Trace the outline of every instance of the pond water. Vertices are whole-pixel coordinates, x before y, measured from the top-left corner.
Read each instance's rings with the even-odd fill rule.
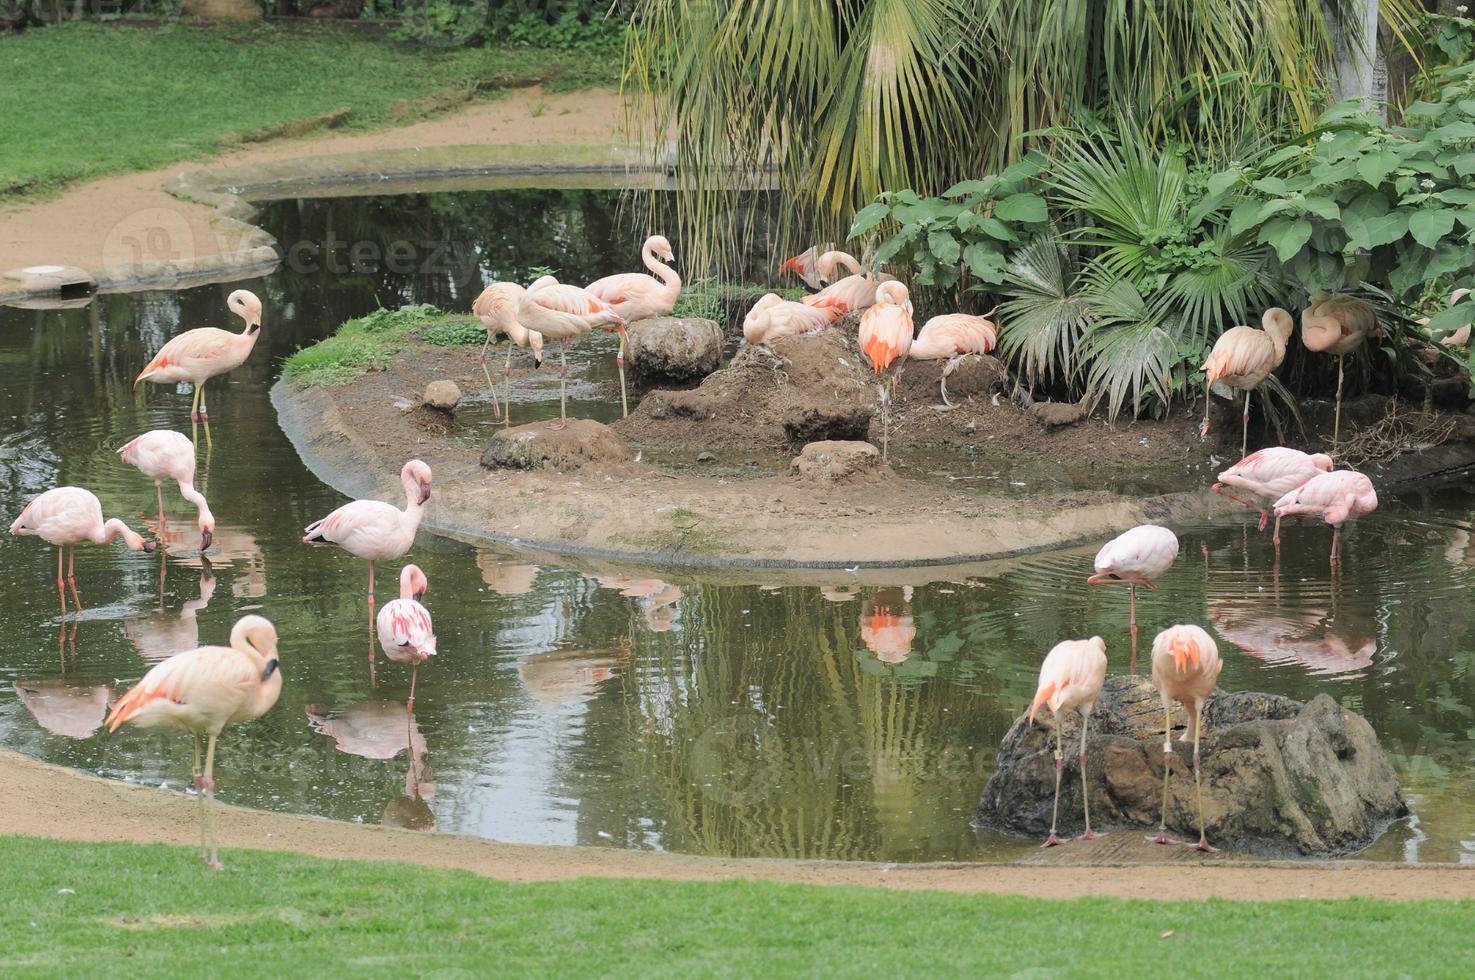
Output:
[[[150,556],[84,546],[77,553],[82,615],[62,621],[53,589],[54,552],[35,539],[4,539],[0,576],[0,745],[114,778],[180,786],[190,772],[190,739],[166,732],[101,732],[104,706],[164,654],[202,642],[223,642],[237,616],[259,610],[278,624],[286,683],[278,706],[260,721],[231,729],[221,743],[220,796],[246,805],[533,842],[676,850],[690,853],[910,861],[1016,857],[1036,845],[969,827],[999,740],[1032,694],[1041,656],[1059,638],[1100,633],[1109,639],[1113,672],[1126,670],[1126,594],[1085,587],[1092,547],[1034,556],[948,577],[837,574],[828,586],[714,584],[693,573],[559,567],[422,533],[412,556],[427,572],[440,653],[422,669],[413,719],[407,719],[408,670],[382,660],[370,681],[362,561],[300,545],[301,528],[343,501],[308,473],[278,428],[266,394],[286,354],[381,303],[427,302],[465,310],[484,278],[526,278],[543,265],[576,282],[636,264],[635,235],[618,221],[612,192],[515,192],[272,203],[262,223],[285,243],[404,240],[446,246],[438,262],[408,273],[378,266],[336,274],[295,264],[246,285],[265,300],[264,335],[250,363],[210,389],[215,446],[200,479],[217,517],[216,549],[201,562],[191,512],[170,487],[166,553]],[[1219,638],[1227,663],[1220,684],[1308,698],[1323,690],[1370,718],[1396,763],[1414,812],[1365,853],[1368,858],[1474,862],[1475,550],[1475,490],[1455,481],[1393,498],[1345,535],[1347,562],[1333,584],[1325,529],[1291,528],[1278,568],[1267,537],[1239,527],[1183,527],[1180,561],[1140,605],[1146,633],[1174,621],[1201,621]],[[223,286],[100,298],[81,310],[0,310],[0,510],[9,522],[28,498],[58,483],[90,486],[109,513],[143,525],[154,511],[154,489],[113,451],[141,430],[188,426],[188,391],[131,390],[131,381],[160,343],[186,327],[230,324]],[[557,385],[518,384],[520,412],[556,413]],[[1028,480],[1031,468],[990,458],[968,462],[974,471]],[[599,376],[587,408],[610,404],[607,373]],[[1069,471],[1051,467],[1049,485],[1069,484]]]

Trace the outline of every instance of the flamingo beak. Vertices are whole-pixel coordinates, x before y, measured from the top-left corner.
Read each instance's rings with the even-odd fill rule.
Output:
[[[213,532],[208,529],[202,531],[202,536],[200,550],[203,551],[211,547],[213,543]]]
[[[429,500],[431,496],[431,488],[428,481],[421,481],[419,485],[421,493],[420,502],[422,504]]]
[[[143,544],[143,551],[146,553],[154,553],[158,547],[157,542],[150,540],[146,540]]]

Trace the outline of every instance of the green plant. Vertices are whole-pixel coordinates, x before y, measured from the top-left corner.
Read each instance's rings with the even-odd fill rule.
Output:
[[[479,34],[487,17],[487,0],[408,0],[402,8],[402,23],[391,35],[398,40],[414,41],[429,50],[436,47],[461,47]]]
[[[415,338],[435,346],[448,347],[483,343],[486,335],[479,323],[468,321],[464,314],[447,314],[430,305],[405,306],[395,310],[381,309],[345,322],[332,336],[292,354],[284,364],[283,376],[303,387],[346,384],[370,372],[387,368],[395,356],[412,344]]]
[[[529,14],[494,19],[488,34],[491,38],[513,46],[579,52],[605,59],[618,59],[624,51],[626,21],[616,17],[594,16],[582,18],[576,10],[568,10],[551,22],[543,15]]]

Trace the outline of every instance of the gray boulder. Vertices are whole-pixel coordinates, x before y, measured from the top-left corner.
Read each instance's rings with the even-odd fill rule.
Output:
[[[1323,694],[1305,704],[1269,693],[1216,693],[1207,704],[1201,753],[1204,808],[1209,841],[1222,848],[1269,857],[1347,854],[1369,846],[1392,820],[1407,813],[1393,770],[1368,721]],[[1094,830],[1149,832],[1157,827],[1163,788],[1162,711],[1158,695],[1146,677],[1110,677],[1090,721],[1086,772]],[[1021,715],[1000,746],[996,770],[986,786],[976,817],[980,826],[1043,837],[1049,830],[1054,785],[1053,720],[1045,708],[1032,725]],[[1197,829],[1191,742],[1178,741],[1187,722],[1181,708],[1174,705],[1174,758],[1169,782],[1168,825],[1171,832],[1194,840]],[[1066,767],[1061,783],[1060,834],[1081,832],[1080,770],[1076,759],[1080,730],[1076,714],[1065,715]]]
[[[428,383],[421,401],[425,407],[447,413],[453,413],[461,400],[462,394],[458,386],[454,381],[446,380],[438,380]]]
[[[696,318],[658,317],[635,321],[628,325],[629,344],[627,360],[631,373],[639,380],[682,383],[700,380],[720,367],[723,348],[723,329],[711,320]]]
[[[549,469],[564,471],[576,470],[588,464],[611,465],[631,462],[633,454],[623,439],[607,426],[591,420],[570,420],[567,427],[561,430],[549,430],[543,421],[498,430],[493,436],[482,456],[481,465],[489,469],[516,469],[520,470]]]

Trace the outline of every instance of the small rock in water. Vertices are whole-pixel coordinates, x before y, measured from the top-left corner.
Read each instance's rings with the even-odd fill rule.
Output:
[[[446,380],[432,381],[427,387],[422,400],[426,407],[449,413],[455,410],[461,399],[461,391],[454,381]]]

